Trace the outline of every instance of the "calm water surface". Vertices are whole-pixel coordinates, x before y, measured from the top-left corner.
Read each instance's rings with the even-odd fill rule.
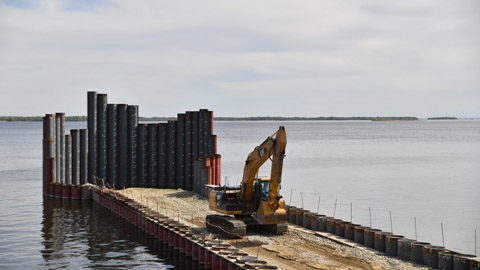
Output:
[[[282,193],[287,203],[332,216],[381,229],[439,245],[464,253],[473,254],[475,245],[474,230],[480,230],[480,121],[420,121],[416,122],[321,121],[317,122],[215,122],[215,132],[218,136],[218,150],[222,157],[222,182],[234,185],[240,182],[244,161],[249,152],[282,125],[286,126],[288,141],[283,173]],[[42,124],[38,122],[0,123],[0,253],[0,269],[51,268],[122,268],[127,269],[174,268],[168,254],[159,250],[143,236],[94,204],[43,200],[41,193],[41,154]],[[67,123],[67,132],[72,128],[86,128],[86,123]],[[267,163],[260,174],[269,175]],[[441,224],[445,230],[442,238]]]
[[[142,269],[172,269],[174,260],[169,255],[168,250],[158,250],[158,245],[154,241],[102,207],[94,203],[43,199],[41,192],[42,188],[41,157],[42,123],[33,122],[31,123],[20,122],[16,123],[0,123],[0,186],[0,269]],[[68,123],[67,128],[84,128],[86,123]]]
[[[254,149],[250,145],[257,145],[265,139],[265,134],[272,134],[282,124],[286,128],[288,140],[283,173],[282,193],[287,203],[327,215],[388,231],[437,245],[444,245],[450,249],[469,254],[475,253],[475,229],[480,234],[480,121],[427,121],[405,122],[338,121],[314,121],[310,122],[216,122],[219,145],[219,151],[222,155],[222,174],[231,185],[241,181],[243,163],[248,153]],[[265,165],[262,175],[269,175],[269,165]]]

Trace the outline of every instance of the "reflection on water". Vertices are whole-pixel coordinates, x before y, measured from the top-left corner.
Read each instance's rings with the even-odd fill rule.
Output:
[[[173,265],[185,265],[185,260],[181,264],[177,255],[160,241],[139,230],[128,222],[98,204],[88,201],[76,201],[52,199],[44,199],[42,233],[43,240],[41,253],[44,261],[43,268],[60,268],[77,269],[81,268],[98,269],[112,268],[119,269],[173,269]],[[184,267],[175,267],[179,270]]]

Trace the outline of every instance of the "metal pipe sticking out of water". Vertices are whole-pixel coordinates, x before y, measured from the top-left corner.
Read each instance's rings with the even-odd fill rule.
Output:
[[[319,214],[319,209],[320,205],[321,195],[319,195],[317,206],[317,214]]]
[[[370,228],[372,227],[371,214],[371,207],[369,207],[369,214]]]
[[[414,221],[415,233],[415,240],[419,240],[417,238],[417,230],[416,217],[414,217]]]
[[[302,208],[304,208],[303,196],[302,192],[300,192],[301,198]]]
[[[442,222],[441,225],[442,239],[443,247],[445,247],[444,235],[443,224]]]
[[[392,235],[394,233],[393,230],[393,229],[392,214],[390,210],[389,215],[390,213],[390,219],[391,231]]]
[[[350,210],[350,222],[353,223],[353,204],[351,201],[350,207],[351,205]]]
[[[291,205],[292,197],[293,189],[291,189],[289,201],[289,205]],[[238,178],[237,181],[238,182]],[[238,185],[238,183],[236,184]]]
[[[333,217],[335,218],[336,209],[337,205],[337,198],[335,201],[334,210]]]

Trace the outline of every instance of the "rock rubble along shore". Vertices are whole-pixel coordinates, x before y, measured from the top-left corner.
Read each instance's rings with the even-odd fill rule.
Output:
[[[294,226],[289,226],[288,232],[283,235],[268,235],[252,232],[248,232],[246,237],[242,239],[228,239],[205,230],[205,234],[213,238],[217,238],[238,248],[252,256],[276,266],[280,269],[349,269],[353,270],[362,269],[401,269],[405,270],[416,269],[427,269],[429,268],[378,254],[372,251],[342,245],[328,239],[319,236],[304,229],[299,229]],[[207,199],[193,192],[177,189],[129,188],[118,192],[171,218],[190,226],[205,228],[205,216],[216,212],[209,210]]]

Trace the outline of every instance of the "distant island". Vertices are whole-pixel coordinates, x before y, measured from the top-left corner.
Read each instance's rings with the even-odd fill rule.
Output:
[[[430,117],[432,118],[428,118],[428,120],[458,120],[458,118],[454,117]]]
[[[337,117],[333,116],[325,117],[281,117],[259,116],[254,117],[214,117],[214,121],[358,121],[356,120],[363,121],[418,121],[419,118],[410,116],[392,117]],[[42,121],[44,116],[0,116],[0,122],[34,121]],[[145,122],[177,120],[177,117],[139,117],[139,120]],[[87,116],[65,116],[65,121],[87,121]],[[457,117],[433,117],[431,118],[427,118],[427,120],[457,120]]]
[[[372,117],[336,117],[332,116],[326,117],[279,117],[259,116],[254,117],[214,117],[215,121],[327,121],[331,120],[333,121],[356,120],[372,120]]]
[[[420,120],[416,117],[411,117],[408,116],[404,117],[376,117],[372,118],[372,121],[416,121]]]
[[[33,121],[43,121],[43,116],[0,116],[0,122],[13,122],[26,121],[24,122]],[[65,119],[67,121],[87,121],[87,116],[66,116]]]

